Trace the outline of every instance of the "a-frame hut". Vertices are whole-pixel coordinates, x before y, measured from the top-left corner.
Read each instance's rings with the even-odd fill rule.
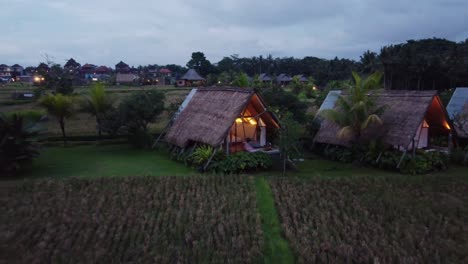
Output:
[[[451,128],[446,110],[439,97],[436,91],[419,91],[397,90],[390,90],[375,93],[370,95],[375,97],[377,107],[383,106],[387,107],[381,118],[383,122],[382,126],[378,128],[383,143],[403,151],[431,147],[431,138],[440,136],[448,138],[451,133]],[[349,146],[350,142],[349,139],[337,137],[339,129],[338,125],[328,120],[323,120],[321,127],[314,139],[314,142],[334,145]],[[325,109],[330,108],[331,100],[335,100],[339,97],[335,95],[329,97]],[[363,137],[370,137],[376,133],[368,131],[369,135],[364,132]],[[342,95],[346,96],[343,91]]]
[[[181,106],[177,115],[165,138],[171,144],[183,149],[189,148],[197,144],[206,144],[216,148],[223,148],[228,154],[239,151],[246,151],[253,152],[257,151],[272,152],[279,152],[272,148],[269,139],[268,131],[279,128],[279,123],[273,114],[268,111],[265,104],[260,95],[256,93],[251,89],[225,88],[200,88],[198,89],[193,89]]]
[[[455,89],[455,90],[447,107],[447,111],[452,121],[454,129],[455,134],[460,144],[464,145],[468,144],[468,87],[459,87]]]

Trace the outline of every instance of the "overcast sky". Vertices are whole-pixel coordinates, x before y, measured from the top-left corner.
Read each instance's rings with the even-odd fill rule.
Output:
[[[356,59],[367,49],[378,51],[384,45],[403,42],[409,39],[437,37],[458,41],[468,39],[468,0],[276,0],[128,0],[0,0],[0,63],[30,65],[37,65],[46,53],[62,66],[68,58],[72,57],[82,64],[86,62],[114,66],[120,59],[131,65],[162,64],[175,63],[185,65],[193,51],[202,51],[213,64],[224,56],[237,53],[242,57],[262,55],[305,57],[312,56],[327,58],[340,57]]]

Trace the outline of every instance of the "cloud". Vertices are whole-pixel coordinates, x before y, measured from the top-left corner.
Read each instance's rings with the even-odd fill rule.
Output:
[[[468,2],[459,0],[415,0],[411,1],[397,0],[392,1],[376,0],[330,0],[326,1],[288,0],[261,1],[241,0],[189,0],[155,1],[145,0],[133,1],[111,0],[46,0],[42,1],[28,0],[0,0],[0,22],[4,26],[0,43],[0,63],[13,64],[19,62],[33,65],[38,64],[43,53],[53,55],[59,64],[72,57],[83,63],[89,63],[113,65],[122,59],[131,65],[176,63],[185,65],[193,51],[202,51],[213,63],[230,54],[248,56],[272,54],[276,56],[313,56],[331,58],[337,56],[357,59],[366,49],[378,51],[383,45],[403,42],[410,39],[442,37],[458,41],[466,39],[468,35],[465,19],[468,15]]]

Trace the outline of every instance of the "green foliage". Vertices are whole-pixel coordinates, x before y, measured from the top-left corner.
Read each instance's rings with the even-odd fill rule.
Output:
[[[256,193],[258,209],[261,216],[261,220],[264,238],[264,263],[267,264],[278,263],[285,264],[294,263],[294,256],[285,238],[283,238],[281,225],[276,208],[275,203],[271,189],[267,180],[263,177],[257,176],[255,180]]]
[[[353,87],[353,83],[349,80],[332,80],[327,83],[326,90],[348,90],[352,88]]]
[[[34,123],[39,121],[46,113],[44,111],[36,110],[20,110],[22,111],[17,111],[8,113],[7,116],[9,118],[13,118],[14,114],[15,115],[22,118],[26,122],[30,122]]]
[[[246,152],[238,152],[229,156],[224,160],[213,163],[210,169],[218,173],[231,174],[237,174],[243,172],[249,172],[268,169],[273,165],[271,157],[269,155],[262,152],[256,152],[252,153]]]
[[[328,159],[345,163],[350,163],[354,161],[354,157],[353,153],[350,149],[337,146],[331,146],[333,147],[326,148],[323,153],[324,156]]]
[[[384,145],[377,141],[371,141],[371,143],[367,145],[348,148],[337,146],[332,146],[324,149],[322,153],[324,157],[330,160],[346,163],[356,162],[382,169],[398,171],[404,174],[425,174],[434,171],[442,171],[448,169],[449,161],[449,157],[444,153],[436,151],[426,151],[418,150],[414,157],[408,152],[403,159],[398,170],[397,166],[403,154],[402,152],[388,149]]]
[[[107,113],[103,115],[102,127],[104,132],[111,134],[116,134],[120,131],[124,131],[128,133],[130,142],[137,147],[149,147],[153,139],[148,130],[149,124],[155,121],[160,114],[165,110],[164,105],[165,94],[155,90],[145,91],[146,92],[133,93],[122,101],[116,110]]]
[[[59,123],[62,133],[64,144],[66,146],[66,137],[65,124],[65,120],[71,117],[75,112],[75,101],[73,97],[63,95],[59,93],[55,95],[48,95],[42,98],[39,103],[43,108],[45,108],[48,114],[56,118]]]
[[[120,110],[123,115],[125,126],[130,130],[138,130],[147,131],[148,125],[156,120],[159,115],[165,110],[164,105],[165,96],[164,93],[154,90],[149,91],[134,93],[124,99],[119,106]]]
[[[468,146],[464,148],[464,149],[460,147],[453,149],[450,155],[450,161],[456,164],[468,166]]]
[[[291,113],[287,112],[284,115],[280,116],[280,124],[278,145],[280,149],[282,161],[283,161],[283,176],[286,172],[286,161],[290,160],[291,156],[298,155],[299,143],[299,134],[300,124],[296,121],[294,119]]]
[[[73,93],[73,88],[72,84],[73,82],[72,77],[69,71],[65,70],[58,64],[51,62],[47,62],[51,65],[48,71],[42,71],[42,76],[46,79],[40,86],[47,89],[51,89],[55,91],[55,93],[59,93],[64,95],[68,95]]]
[[[248,87],[249,85],[249,80],[247,74],[246,74],[242,72],[240,73],[239,73],[233,83],[233,86],[244,88]]]
[[[205,76],[206,76],[214,71],[215,69],[209,60],[207,60],[203,52],[193,52],[191,58],[191,60],[185,65],[189,68],[195,69],[200,75]]]
[[[125,116],[121,109],[117,108],[112,111],[108,111],[104,113],[103,113],[102,117],[101,126],[102,132],[106,133],[112,136],[118,135],[119,133],[124,134],[128,132],[125,126]]]
[[[92,85],[89,91],[89,94],[85,96],[82,105],[82,110],[89,113],[94,116],[96,119],[98,136],[101,137],[102,129],[102,122],[105,117],[106,112],[113,111],[113,100],[110,95],[106,93],[105,89],[105,85],[101,83],[96,83]]]
[[[198,147],[193,151],[193,152],[190,157],[190,160],[193,164],[198,166],[203,165],[207,162],[212,155],[214,150],[211,146],[207,145],[203,145]]]
[[[24,163],[29,161],[39,155],[39,148],[35,141],[35,139],[40,129],[35,120],[34,116],[28,116],[23,114],[11,114],[7,116],[3,114],[0,114],[0,175],[5,176],[11,176],[18,173]]]
[[[295,120],[301,122],[305,120],[305,114],[308,107],[306,103],[302,102],[292,93],[280,88],[275,87],[271,89],[263,89],[261,92],[264,100],[266,101],[267,105],[278,110],[276,114],[280,113],[291,112]]]
[[[364,81],[357,73],[353,72],[353,76],[355,82],[354,86],[347,90],[347,96],[340,95],[336,103],[337,107],[336,109],[330,109],[321,111],[320,115],[326,119],[337,124],[341,128],[338,133],[338,137],[343,138],[350,138],[352,143],[359,144],[362,138],[361,137],[362,131],[368,128],[369,126],[383,124],[380,118],[386,107],[376,107],[374,98],[368,95],[369,91],[379,88],[382,74],[377,72],[369,76]]]
[[[292,80],[289,85],[289,86],[294,94],[298,95],[299,94],[305,89],[305,85],[301,82],[299,77],[298,76],[294,76],[292,79]]]
[[[436,38],[431,39],[409,40],[405,43],[393,45],[389,45],[382,48],[379,56],[386,76],[392,76],[386,79],[385,89],[412,89],[421,90],[428,89],[441,91],[451,87],[464,86],[468,81],[466,73],[468,69],[466,62],[468,58],[468,41],[462,41],[458,43],[444,39]],[[447,103],[447,97],[443,95],[443,102]]]

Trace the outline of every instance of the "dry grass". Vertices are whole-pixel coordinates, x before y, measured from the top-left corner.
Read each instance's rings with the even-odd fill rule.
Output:
[[[181,263],[259,263],[262,257],[263,240],[260,217],[257,211],[255,191],[251,178],[241,177],[208,177],[194,176],[185,178],[166,177],[101,178],[92,180],[76,179],[65,181],[30,181],[19,187],[5,188],[0,196],[1,221],[0,230],[0,263]]]
[[[336,179],[315,179],[308,181],[285,179],[272,181],[272,187],[285,235],[297,255],[299,263],[463,263],[468,259],[466,234],[467,192],[466,177],[458,177],[447,175],[413,178],[395,175],[387,178],[377,177],[351,177]]]

